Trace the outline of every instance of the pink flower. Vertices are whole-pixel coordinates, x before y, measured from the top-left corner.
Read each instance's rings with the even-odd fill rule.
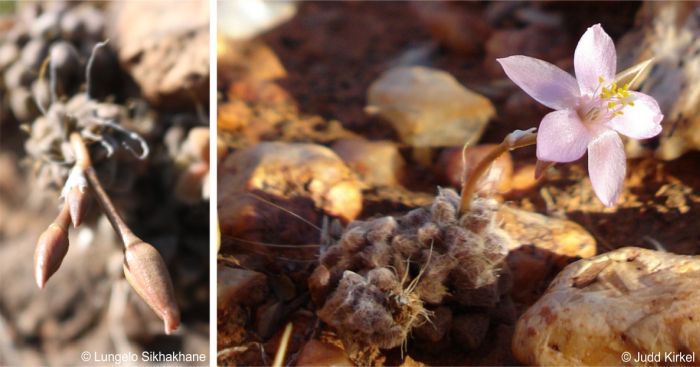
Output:
[[[576,79],[556,66],[538,59],[519,55],[498,59],[508,77],[535,100],[554,110],[545,116],[540,123],[537,139],[537,158],[542,161],[555,162],[570,162],[579,159],[587,150],[589,175],[596,195],[607,206],[613,206],[622,190],[626,167],[626,159],[622,141],[618,133],[636,139],[650,138],[660,133],[663,116],[655,99],[645,94],[628,90],[629,85],[618,86],[615,80],[616,66],[616,51],[612,40],[598,24],[589,28],[581,38],[575,50],[574,63]]]

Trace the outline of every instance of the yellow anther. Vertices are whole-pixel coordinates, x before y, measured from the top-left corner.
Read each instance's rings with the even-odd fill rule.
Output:
[[[605,80],[603,76],[599,76],[598,80],[600,84],[604,83]]]
[[[616,106],[616,102],[610,101],[612,102],[608,102],[607,107],[608,105],[608,109],[612,109]]]

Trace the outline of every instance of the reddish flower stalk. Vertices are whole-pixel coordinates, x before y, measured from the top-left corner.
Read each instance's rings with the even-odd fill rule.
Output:
[[[134,289],[164,322],[166,334],[169,334],[179,326],[180,314],[176,303],[171,279],[162,257],[154,247],[142,240],[133,233],[121,217],[102,186],[98,177],[87,156],[83,160],[85,176],[95,194],[96,198],[113,227],[120,237],[125,248],[125,257],[123,267],[126,279]],[[76,158],[87,151],[83,139],[78,133],[72,133],[71,142],[76,152]]]
[[[481,160],[470,176],[464,180],[461,192],[461,200],[459,213],[463,214],[469,211],[473,196],[478,182],[481,177],[488,169],[495,160],[507,151],[535,144],[537,137],[534,128],[525,131],[517,130],[509,134],[497,147]]]

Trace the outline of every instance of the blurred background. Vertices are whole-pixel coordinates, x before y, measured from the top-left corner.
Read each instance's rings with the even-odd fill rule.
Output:
[[[267,364],[275,354],[285,322],[293,322],[295,331],[289,345],[289,362],[303,364],[348,363],[333,330],[319,321],[307,285],[320,250],[306,245],[322,243],[320,232],[289,214],[288,210],[320,227],[324,217],[345,221],[402,213],[431,202],[438,186],[459,189],[462,176],[462,145],[468,141],[466,173],[512,130],[536,127],[549,110],[528,96],[506,77],[496,59],[513,55],[525,55],[545,60],[573,74],[573,53],[579,39],[589,26],[599,23],[616,43],[619,71],[654,56],[639,90],[657,99],[665,116],[661,136],[643,142],[625,141],[629,162],[623,193],[615,208],[606,208],[596,199],[587,176],[586,159],[549,168],[542,180],[534,180],[535,147],[520,149],[498,160],[481,192],[499,199],[511,212],[498,212],[503,227],[518,243],[534,245],[527,251],[512,251],[507,260],[514,273],[513,299],[518,315],[536,301],[561,267],[574,260],[626,246],[661,248],[679,254],[698,254],[700,207],[700,92],[700,47],[699,6],[693,2],[305,2],[244,0],[218,3],[218,207],[223,242],[219,253],[218,360],[221,364]],[[407,360],[400,357],[398,348],[386,352],[388,364],[423,362],[430,364],[516,364],[509,350],[513,325],[494,328],[477,348],[452,348],[410,339]],[[250,192],[278,204],[280,208],[251,197]]]
[[[208,207],[209,3],[205,1],[158,2],[2,1],[0,5],[0,366],[80,365],[83,350],[100,355],[149,351],[209,354],[209,211]],[[70,166],[62,163],[67,146],[58,126],[47,122],[34,100],[48,107],[48,77],[40,78],[41,63],[56,50],[71,50],[56,58],[59,99],[69,113],[79,113],[85,99],[85,65],[95,44],[108,39],[110,43],[96,54],[92,73],[91,94],[98,103],[92,112],[144,137],[151,150],[147,158],[139,161],[125,146],[138,151],[138,146],[126,133],[105,129],[115,153],[109,157],[104,146],[96,142],[89,146],[95,167],[106,190],[134,233],[160,250],[173,279],[177,302],[183,315],[179,330],[169,337],[163,334],[163,323],[126,282],[122,273],[123,247],[95,201],[90,202],[86,221],[77,229],[70,228],[70,247],[61,267],[40,291],[33,276],[33,252],[38,237],[59,213],[59,193]]]

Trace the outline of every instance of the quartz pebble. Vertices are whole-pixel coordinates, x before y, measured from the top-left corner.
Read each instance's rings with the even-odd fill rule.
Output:
[[[464,87],[450,74],[440,70],[423,67],[397,67],[386,72],[370,86],[367,97],[369,105],[364,109],[370,114],[376,114],[389,121],[399,134],[402,141],[414,147],[431,147],[460,146],[467,142],[478,141],[487,123],[495,114],[494,107],[488,99]]]
[[[314,339],[312,339],[303,346],[296,364],[299,366],[351,366],[353,365],[342,348]]]
[[[389,141],[369,141],[362,139],[341,139],[332,145],[332,149],[356,172],[363,181],[369,185],[376,186],[395,186],[400,184],[404,178],[405,174],[406,163],[400,153],[396,144]]]
[[[109,35],[114,41],[120,63],[130,74],[139,85],[144,97],[150,102],[161,107],[179,110],[191,108],[198,104],[207,105],[209,98],[209,3],[205,1],[178,2],[176,6],[168,2],[127,2],[111,3],[110,14],[113,24],[109,29]]]
[[[595,238],[577,223],[567,220],[550,217],[505,205],[501,205],[497,213],[497,217],[501,226],[513,239],[513,246],[509,248],[507,262],[513,275],[513,285],[512,296],[514,301],[526,304],[531,304],[536,301],[551,280],[553,276],[571,262],[581,258],[588,258],[594,256],[597,248]]]
[[[512,346],[515,357],[522,363],[528,365],[619,365],[625,351],[635,358],[639,354],[660,353],[661,360],[650,364],[681,364],[687,360],[665,360],[665,354],[700,356],[700,287],[700,259],[696,256],[685,256],[633,247],[626,247],[588,259],[581,260],[566,267],[554,280],[543,297],[522,316],[517,324]],[[640,365],[645,363],[633,361],[629,364]]]
[[[259,144],[238,151],[223,158],[219,166],[218,176],[219,200],[218,204],[222,235],[245,238],[252,240],[280,243],[292,243],[291,241],[307,241],[316,244],[321,234],[308,224],[293,216],[297,215],[315,223],[320,223],[323,214],[349,221],[357,217],[362,208],[362,195],[359,181],[355,175],[333,151],[321,145],[277,142]]]

